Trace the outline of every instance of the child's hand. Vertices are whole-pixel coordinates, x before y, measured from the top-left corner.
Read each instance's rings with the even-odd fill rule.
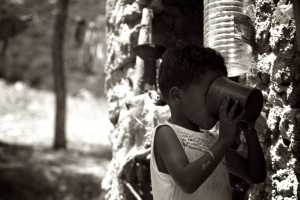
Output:
[[[254,129],[256,121],[249,123],[250,122],[240,121],[238,124],[238,128],[240,128],[244,133],[248,133],[247,132],[255,130],[255,127]]]
[[[230,99],[228,96],[228,98],[224,100],[221,106],[219,115],[220,121],[219,140],[221,140],[225,142],[230,146],[231,145],[235,142],[236,137],[236,133],[237,133],[236,129],[240,121],[244,115],[244,111],[238,116],[234,119],[234,114],[238,105],[238,101],[236,101],[230,110],[229,112],[228,109],[230,101]]]

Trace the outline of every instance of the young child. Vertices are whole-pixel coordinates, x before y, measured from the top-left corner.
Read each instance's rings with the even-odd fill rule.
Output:
[[[250,124],[239,122],[243,117],[244,112],[234,119],[234,115],[238,102],[235,102],[233,106],[229,108],[230,98],[224,99],[219,115],[219,128],[218,132],[210,130],[216,126],[217,120],[208,115],[206,107],[206,95],[211,84],[215,79],[221,76],[227,76],[227,71],[225,66],[223,57],[213,49],[200,47],[196,45],[190,44],[185,46],[173,48],[166,53],[159,69],[159,79],[158,81],[160,90],[171,111],[170,123],[163,124],[156,127],[153,138],[151,156],[151,177],[153,194],[154,200],[164,200],[168,199],[185,200],[228,200],[232,198],[228,171],[250,182],[256,183],[260,183],[265,180],[266,174],[265,159],[254,126],[255,122]],[[237,126],[243,131],[247,142],[248,154],[247,159],[229,147],[236,141],[237,130]]]

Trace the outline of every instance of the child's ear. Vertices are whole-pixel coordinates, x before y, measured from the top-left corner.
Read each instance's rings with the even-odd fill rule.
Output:
[[[177,87],[172,87],[170,90],[170,97],[171,101],[175,102],[174,103],[182,101],[181,100],[180,89]]]

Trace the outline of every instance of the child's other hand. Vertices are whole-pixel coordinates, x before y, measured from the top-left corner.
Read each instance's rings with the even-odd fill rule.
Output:
[[[237,131],[236,130],[237,127],[244,115],[244,111],[238,116],[235,118],[234,119],[234,114],[236,110],[238,105],[238,101],[237,100],[228,112],[229,102],[231,101],[229,97],[228,98],[224,100],[221,106],[219,116],[220,121],[219,140],[221,140],[225,142],[230,146],[231,145],[235,142],[236,136]]]
[[[245,133],[246,133],[252,130],[255,130],[255,127],[254,129],[256,121],[249,123],[250,122],[240,121],[237,126]]]

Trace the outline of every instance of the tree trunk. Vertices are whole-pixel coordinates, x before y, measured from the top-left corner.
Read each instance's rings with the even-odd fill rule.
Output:
[[[64,39],[65,27],[67,16],[67,11],[69,0],[59,0],[58,5],[55,24],[54,27],[52,49],[53,68],[54,82],[56,97],[56,108],[55,125],[55,129],[54,148],[57,149],[62,148],[66,148],[65,124],[66,112],[66,91],[64,71],[64,58],[63,53]]]

